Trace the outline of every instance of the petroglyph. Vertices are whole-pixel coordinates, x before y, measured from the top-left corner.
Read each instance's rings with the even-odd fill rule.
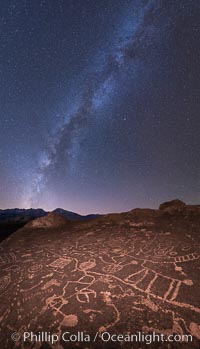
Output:
[[[74,327],[78,324],[78,320],[77,315],[73,314],[68,314],[70,315],[65,315],[64,319],[62,320],[61,325],[65,326],[66,327]]]
[[[16,261],[16,256],[14,252],[4,253],[1,252],[0,257],[0,265],[1,267],[10,263],[12,263]]]
[[[82,262],[79,267],[80,269],[84,270],[88,270],[94,268],[96,265],[96,263],[94,259],[93,260],[85,261],[87,262]]]
[[[9,275],[5,276],[4,276],[0,278],[0,293],[2,293],[6,290],[8,286],[11,282],[11,279]]]
[[[33,264],[28,270],[29,273],[35,273],[39,272],[42,268],[42,265],[40,264]]]
[[[72,259],[70,258],[60,258],[56,260],[49,265],[54,268],[58,268],[62,269],[72,261]]]

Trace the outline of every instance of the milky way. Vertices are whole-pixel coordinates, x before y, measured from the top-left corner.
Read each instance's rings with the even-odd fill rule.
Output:
[[[5,4],[2,19],[5,35],[1,42],[6,48],[2,63],[8,66],[6,73],[2,72],[7,82],[6,99],[2,110],[1,121],[5,129],[2,139],[2,195],[1,206],[31,206],[51,209],[58,206],[81,212],[97,212],[122,211],[138,206],[156,206],[160,201],[178,197],[190,202],[198,202],[197,192],[199,168],[198,155],[198,95],[199,26],[200,13],[198,1],[181,1],[176,3],[167,1],[123,1],[111,2],[89,1],[85,4],[71,1],[67,3],[60,1],[53,5],[48,1],[39,1],[33,5],[14,1],[12,7]],[[15,44],[13,52],[9,48],[13,38]],[[20,33],[27,39],[20,44]],[[21,20],[30,18],[30,23]],[[23,54],[22,63],[18,59]],[[16,88],[12,92],[12,82]],[[8,21],[14,17],[13,23]]]

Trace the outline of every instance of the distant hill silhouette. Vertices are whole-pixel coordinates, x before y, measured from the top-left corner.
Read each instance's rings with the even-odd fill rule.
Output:
[[[97,218],[98,217],[102,215],[97,214],[93,214],[85,215],[85,216],[69,211],[65,210],[61,208],[58,208],[53,211],[52,212],[56,213],[64,217],[69,220],[74,221],[83,221]]]
[[[46,216],[46,215],[51,212],[47,211],[44,211],[44,210],[40,208],[36,209],[23,209],[16,208],[12,209],[6,209],[4,210],[0,209],[0,222],[16,222],[23,221],[27,223],[29,221],[33,219]],[[94,219],[100,216],[101,215],[96,214],[82,215],[69,211],[65,210],[61,208],[57,208],[56,210],[51,211],[62,216],[71,221],[82,221],[87,220]]]

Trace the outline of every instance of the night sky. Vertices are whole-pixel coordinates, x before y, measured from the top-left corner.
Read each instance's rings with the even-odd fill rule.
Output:
[[[200,108],[200,0],[188,0],[138,1],[132,0],[2,0],[0,14],[0,208],[22,207],[41,207],[48,210],[60,207],[81,213],[101,213],[126,211],[136,207],[157,207],[161,202],[177,198],[192,204],[198,203],[200,196],[200,136],[199,112]]]

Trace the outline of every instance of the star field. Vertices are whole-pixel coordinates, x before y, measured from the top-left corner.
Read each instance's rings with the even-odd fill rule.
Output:
[[[40,207],[49,210],[59,207],[82,213],[124,211],[137,207],[157,207],[159,203],[177,197],[189,203],[198,203],[200,170],[199,142],[200,40],[200,6],[198,0],[166,1],[105,0],[97,1],[65,0],[5,1],[1,3],[0,22],[0,98],[1,102],[0,121],[0,207]]]

